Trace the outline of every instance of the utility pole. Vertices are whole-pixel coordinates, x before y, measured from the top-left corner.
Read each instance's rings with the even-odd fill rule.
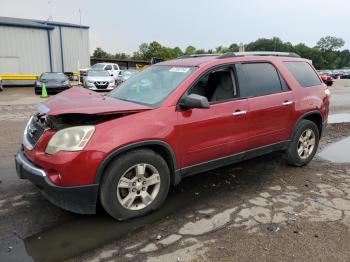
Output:
[[[48,1],[48,7],[49,15],[47,21],[53,21],[53,19],[51,11],[51,1]]]
[[[243,42],[242,41],[239,45],[239,52],[245,52],[245,47]]]
[[[82,13],[80,7],[79,10],[79,24],[81,28],[82,22],[81,24],[82,21],[81,16],[82,18]]]

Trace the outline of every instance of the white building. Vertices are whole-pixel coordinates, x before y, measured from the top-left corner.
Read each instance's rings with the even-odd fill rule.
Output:
[[[48,21],[44,21],[14,18],[4,17],[0,17],[0,74],[20,74],[24,75],[33,74],[40,74],[44,72],[72,72],[77,71],[81,68],[86,68],[90,66],[89,45],[89,27],[75,24]]]

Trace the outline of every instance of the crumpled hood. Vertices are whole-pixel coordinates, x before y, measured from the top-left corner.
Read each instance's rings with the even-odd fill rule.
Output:
[[[149,107],[138,104],[129,102],[105,96],[81,87],[74,87],[60,93],[43,103],[38,105],[38,109],[41,113],[45,113],[49,115],[72,114],[96,114],[103,115],[119,113],[130,113],[143,111],[153,109]]]

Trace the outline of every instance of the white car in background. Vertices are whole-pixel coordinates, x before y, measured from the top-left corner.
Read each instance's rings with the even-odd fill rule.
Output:
[[[117,79],[120,75],[121,71],[119,65],[114,63],[97,63],[97,64],[92,65],[90,70],[95,70],[99,71],[102,70],[106,71],[112,76],[114,80],[118,80]]]
[[[128,69],[121,71],[119,78],[116,81],[116,85],[118,85],[124,82],[130,78],[131,77],[138,73],[139,71],[135,69]]]
[[[98,91],[102,91],[113,90],[115,87],[115,79],[110,75],[108,71],[102,70],[90,70],[86,72],[88,73],[84,79],[84,87],[88,89]]]

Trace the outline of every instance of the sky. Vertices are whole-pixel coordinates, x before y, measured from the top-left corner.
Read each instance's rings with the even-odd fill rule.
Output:
[[[276,36],[293,44],[304,43],[314,47],[320,38],[329,35],[343,38],[346,43],[344,48],[350,49],[350,0],[344,0],[236,0],[104,0],[0,0],[0,16],[47,20],[51,16],[54,21],[79,23],[79,8],[81,12],[81,20],[83,25],[90,26],[90,48],[91,54],[96,47],[100,47],[110,53],[122,52],[131,53],[138,50],[138,46],[144,42],[157,41],[165,46],[184,48],[190,44],[197,48],[212,49],[218,46],[228,46],[233,43],[248,43],[262,37],[269,38]]]

